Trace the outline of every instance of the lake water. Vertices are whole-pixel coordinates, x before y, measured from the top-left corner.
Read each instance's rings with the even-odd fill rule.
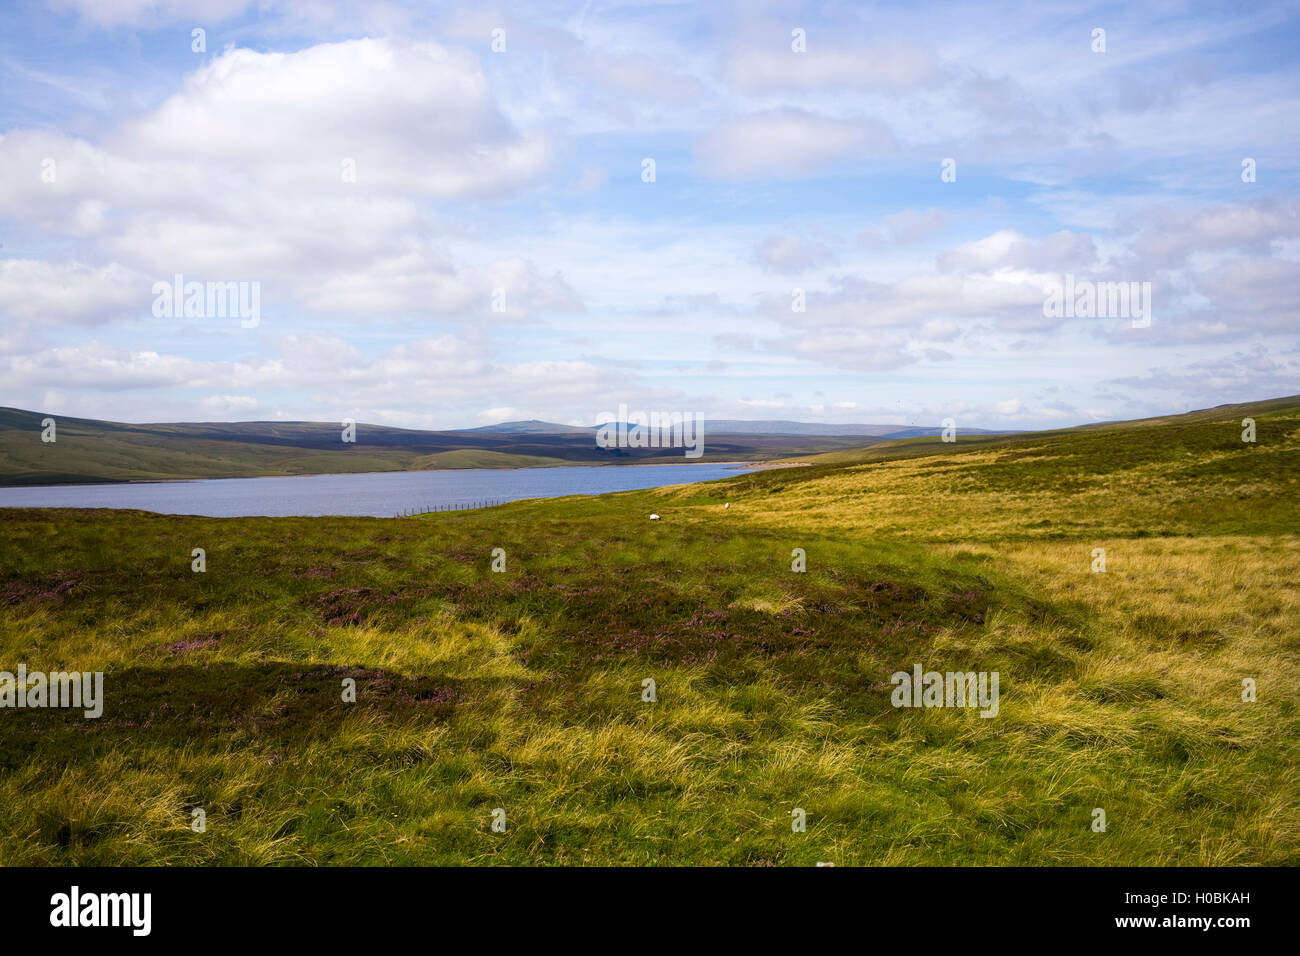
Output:
[[[197,480],[188,481],[0,488],[0,507],[41,507],[126,508],[163,513],[220,517],[337,515],[390,517],[405,513],[521,499],[632,490],[711,480],[755,470],[744,466],[717,463],[637,466],[584,466],[522,469],[401,472]]]

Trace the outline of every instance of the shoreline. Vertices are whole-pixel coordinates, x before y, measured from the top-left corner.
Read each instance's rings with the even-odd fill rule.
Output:
[[[224,476],[76,481],[36,484],[12,484],[0,483],[0,494],[9,489],[47,488],[108,487],[127,485],[168,484],[210,481],[231,481],[342,476],[461,473],[478,471],[489,472],[503,472],[573,468],[603,468],[681,466],[709,466],[751,470],[767,470],[795,467],[806,467],[809,463],[777,460],[747,461],[661,461],[608,463],[487,468],[396,469],[381,471],[335,472],[315,472],[296,474]]]

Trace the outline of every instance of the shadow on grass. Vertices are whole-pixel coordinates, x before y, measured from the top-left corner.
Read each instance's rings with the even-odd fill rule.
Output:
[[[84,760],[88,748],[129,740],[132,744],[217,744],[241,736],[289,743],[332,735],[348,717],[373,717],[389,723],[420,718],[444,722],[465,701],[498,681],[470,681],[427,676],[406,676],[389,671],[345,666],[313,666],[272,662],[260,664],[200,663],[163,667],[119,669],[105,673],[103,713],[99,718],[86,718],[82,709],[6,709],[0,743],[0,765],[10,769],[38,750],[44,759]],[[355,680],[356,702],[343,701],[344,679]]]

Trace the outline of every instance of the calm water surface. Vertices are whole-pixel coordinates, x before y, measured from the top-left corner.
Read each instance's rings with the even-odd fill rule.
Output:
[[[742,466],[715,463],[636,466],[586,466],[499,470],[430,471],[197,480],[191,481],[0,488],[0,507],[74,507],[129,508],[168,514],[186,514],[218,517],[347,515],[384,517],[441,507],[580,494],[597,494],[711,480],[755,470]]]

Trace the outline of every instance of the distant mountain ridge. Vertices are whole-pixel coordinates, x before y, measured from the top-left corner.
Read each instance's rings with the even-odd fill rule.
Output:
[[[594,429],[582,426],[573,426],[554,423],[533,419],[534,420],[506,422],[461,430],[474,433],[515,434],[564,434],[585,433]]]
[[[353,441],[345,441],[342,423],[270,421],[129,424],[0,407],[0,486],[363,472],[572,466],[683,461],[682,447],[600,447],[596,440],[598,426],[581,427],[531,420],[456,430],[430,431],[357,423]],[[895,438],[938,433],[939,429],[901,429],[896,426],[834,425],[792,422],[705,420],[700,461],[747,461],[784,459],[846,451]],[[42,441],[43,419],[56,422],[56,441]]]
[[[136,424],[94,420],[0,406],[0,486],[459,469],[483,469],[682,462],[683,448],[601,448],[595,441],[596,427],[568,426],[534,420],[447,431],[424,431],[358,423],[353,442],[344,441],[341,423],[299,422],[168,423]],[[781,421],[705,420],[703,462],[802,459],[811,465],[875,460],[883,454],[923,454],[940,446],[941,426],[835,425]],[[1296,406],[1299,395],[1125,422],[1097,423],[1032,434],[1043,435],[1137,428],[1152,423],[1195,422],[1242,412],[1254,414]],[[1024,432],[998,432],[958,425],[958,443],[992,446],[1017,441]],[[44,441],[46,418],[56,421],[56,441]]]
[[[703,420],[704,435],[792,435],[830,437],[859,437],[894,438],[939,435],[943,426],[902,426],[895,424],[860,424],[810,423],[785,420]],[[596,432],[602,425],[574,426],[534,420],[506,422],[464,430],[470,432],[500,434],[567,434]],[[961,427],[960,432],[964,434],[1005,434],[1018,433],[1024,430],[994,430]],[[640,426],[631,426],[630,430],[639,430]]]

